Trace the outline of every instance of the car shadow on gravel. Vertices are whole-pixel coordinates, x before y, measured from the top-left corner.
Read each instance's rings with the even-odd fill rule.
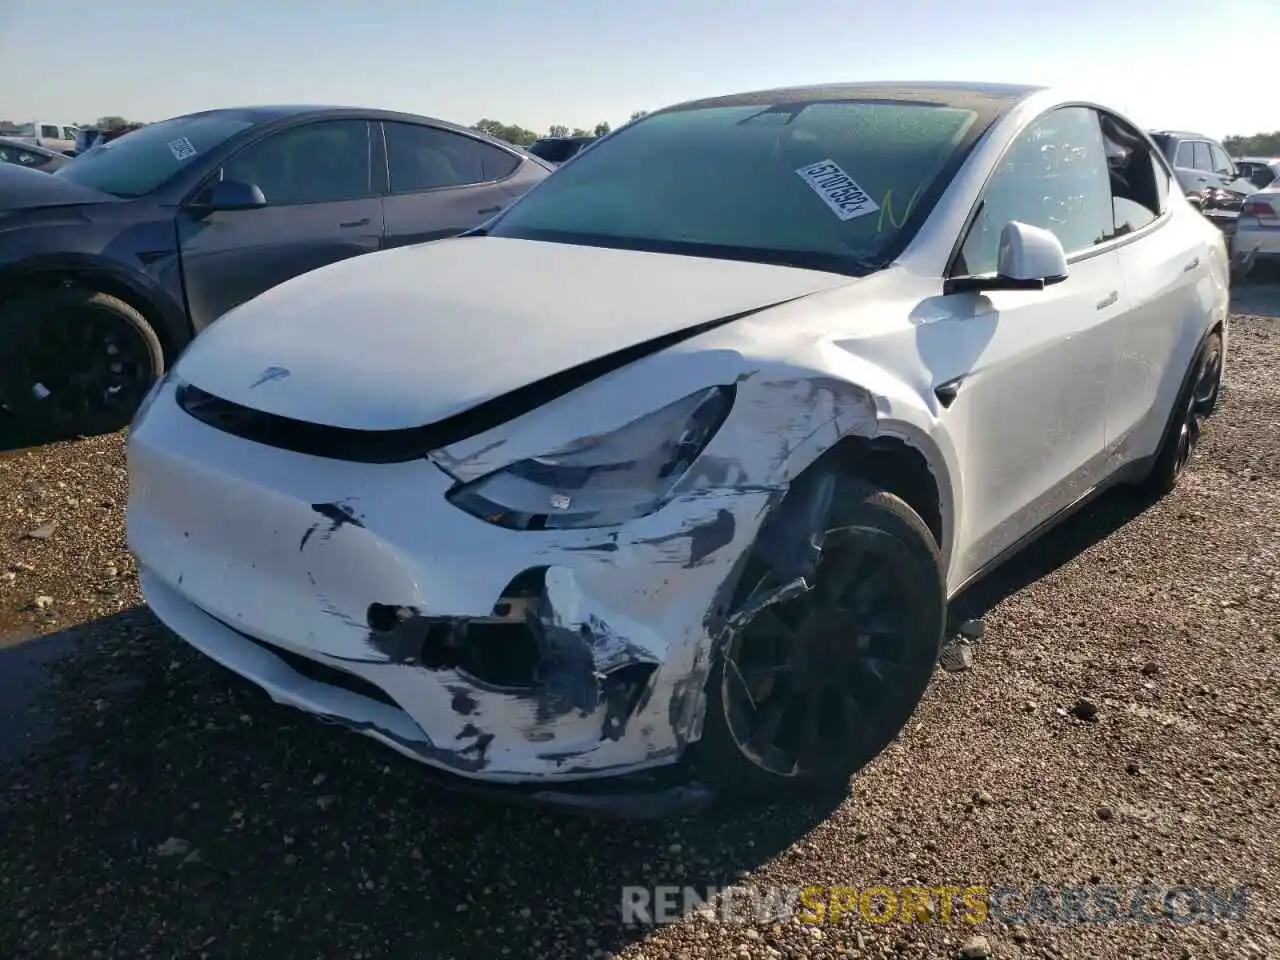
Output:
[[[702,815],[649,821],[605,821],[449,793],[428,782],[421,767],[367,740],[270,702],[259,690],[188,649],[140,607],[43,639],[62,656],[46,670],[39,706],[57,727],[35,752],[0,769],[0,882],[21,877],[28,924],[44,915],[73,955],[106,948],[113,955],[137,955],[156,928],[166,928],[163,951],[171,955],[254,955],[282,947],[289,956],[399,956],[602,955],[643,937],[647,930],[622,924],[623,887],[723,887],[787,850],[829,818],[837,801],[770,808],[717,807]],[[19,935],[0,917],[0,942],[17,943]]]
[[[1236,314],[1242,314],[1270,319],[1280,319],[1280,270],[1272,268],[1267,275],[1251,276],[1245,280],[1234,284],[1231,293],[1231,311]]]
[[[1053,572],[1096,544],[1106,539],[1155,503],[1137,486],[1118,486],[1100,496],[1012,556],[983,578],[966,589],[951,602],[950,616],[953,626],[970,619],[980,619],[1000,602]]]
[[[42,435],[24,423],[4,408],[0,408],[0,455],[11,453],[44,445],[51,442],[51,438]]]

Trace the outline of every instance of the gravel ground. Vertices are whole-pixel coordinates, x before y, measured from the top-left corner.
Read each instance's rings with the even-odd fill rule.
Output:
[[[121,438],[109,437],[0,454],[0,953],[7,957],[837,957],[1060,957],[1280,957],[1280,413],[1280,287],[1248,286],[1238,290],[1226,392],[1193,468],[1176,494],[1148,509],[1126,490],[1106,496],[961,600],[959,614],[984,619],[971,670],[940,674],[908,731],[858,777],[839,806],[713,812],[666,822],[603,823],[460,798],[423,786],[418,770],[375,745],[275,705],[175,641],[143,608],[122,534],[126,480]],[[729,923],[696,911],[659,930],[624,927],[619,912],[622,886],[910,885],[963,886],[1248,886],[1245,920],[1225,923],[979,923],[949,922]]]

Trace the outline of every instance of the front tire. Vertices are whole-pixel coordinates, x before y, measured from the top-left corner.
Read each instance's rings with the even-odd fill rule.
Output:
[[[115,296],[74,286],[35,289],[17,295],[0,306],[0,342],[10,347],[0,367],[0,403],[40,432],[59,437],[110,433],[127,426],[148,390],[164,372],[164,354],[158,335],[139,311]]]
[[[706,688],[707,706],[702,739],[691,748],[695,774],[723,793],[762,799],[791,799],[820,790],[847,787],[850,776],[892,741],[914,712],[933,674],[945,629],[947,601],[943,566],[935,538],[918,514],[900,498],[859,479],[839,478],[823,527],[822,549],[809,591],[768,605],[721,637]],[[785,585],[771,565],[753,556],[745,568],[733,609],[756,609],[758,600]]]

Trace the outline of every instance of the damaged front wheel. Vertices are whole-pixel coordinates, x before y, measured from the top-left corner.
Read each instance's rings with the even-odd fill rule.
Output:
[[[703,738],[692,751],[699,775],[725,791],[779,797],[847,783],[849,776],[889,744],[911,716],[931,678],[944,632],[946,608],[945,576],[937,545],[927,525],[905,501],[864,481],[837,476],[817,542],[821,549],[810,577],[790,583],[762,558],[753,557],[742,577],[727,638],[723,638],[709,679]]]

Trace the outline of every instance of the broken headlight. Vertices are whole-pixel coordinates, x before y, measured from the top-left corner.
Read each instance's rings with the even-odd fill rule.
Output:
[[[447,497],[454,505],[490,523],[517,530],[565,529],[614,525],[652,513],[661,507],[676,483],[714,436],[732,408],[735,390],[730,386],[705,389],[631,422],[609,434],[582,438],[549,455],[523,460],[451,491]]]

